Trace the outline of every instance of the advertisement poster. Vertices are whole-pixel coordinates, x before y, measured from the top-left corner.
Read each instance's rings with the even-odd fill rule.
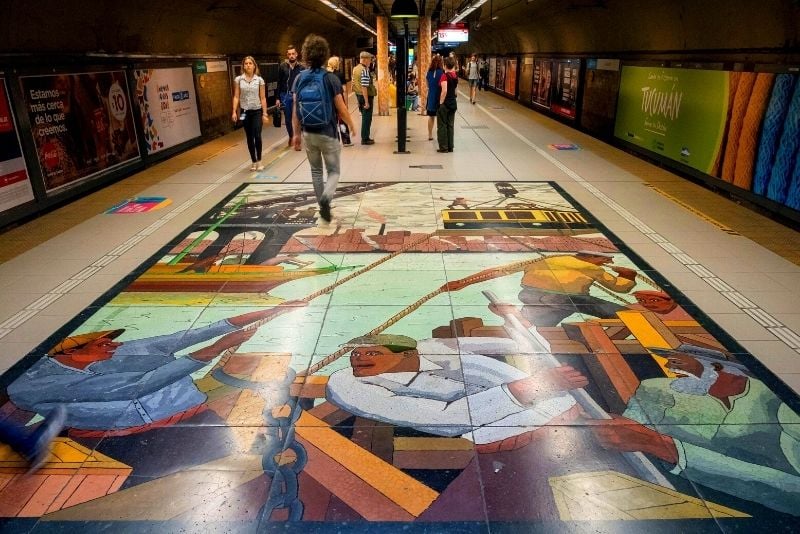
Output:
[[[124,71],[111,71],[22,77],[20,81],[23,91],[46,190],[50,192],[76,184],[92,176],[120,165],[140,158],[127,83]]]
[[[579,79],[580,65],[580,60],[576,59],[570,60],[560,60],[556,62],[556,85],[552,102],[551,103],[551,110],[556,113],[571,118],[576,118],[577,96],[577,91]]]
[[[614,136],[665,156],[708,174],[712,174],[725,126],[728,104],[728,72],[652,67],[623,66]]]
[[[517,69],[518,63],[517,59],[510,59],[506,61],[506,70],[504,90],[507,94],[515,94],[516,89]]]
[[[533,88],[531,102],[534,104],[550,108],[551,96],[552,74],[553,61],[548,59],[535,59],[534,64],[534,69]]]
[[[4,78],[0,76],[0,213],[14,207],[34,199],[33,192],[21,148]]]
[[[678,162],[796,210],[800,210],[800,155],[797,130],[800,119],[800,83],[796,74],[759,72],[734,72],[711,70],[623,66],[614,133],[616,137]]]
[[[505,91],[506,64],[507,60],[504,58],[498,58],[496,66],[496,84],[495,86],[498,90]]]
[[[141,121],[149,155],[195,138],[201,135],[192,70],[189,66],[182,68],[144,69],[133,71],[136,82],[136,97],[138,101]],[[206,65],[213,65],[217,62],[207,62]]]
[[[497,65],[497,58],[489,58],[489,86],[495,88],[497,87],[496,73]]]

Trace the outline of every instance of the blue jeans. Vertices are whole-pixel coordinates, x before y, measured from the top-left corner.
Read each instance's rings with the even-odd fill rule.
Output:
[[[294,100],[293,97],[293,93],[289,92],[284,94],[280,96],[280,100],[283,108],[285,124],[288,135],[290,139],[290,141],[293,136],[293,127],[292,123],[293,109]]]
[[[330,200],[334,197],[340,174],[340,163],[341,145],[338,139],[321,134],[307,132],[303,132],[307,156],[311,169],[313,187],[318,201],[323,199]],[[327,182],[323,178],[323,160],[327,175]]]

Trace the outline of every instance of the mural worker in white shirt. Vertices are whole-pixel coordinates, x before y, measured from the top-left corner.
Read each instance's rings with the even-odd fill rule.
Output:
[[[530,434],[539,427],[556,422],[573,420],[581,414],[575,399],[566,391],[586,386],[589,381],[571,366],[564,366],[543,370],[532,375],[491,357],[520,353],[516,343],[510,339],[483,337],[436,338],[419,341],[404,335],[379,334],[352,339],[347,345],[353,347],[350,358],[351,366],[331,374],[327,387],[327,399],[352,414],[445,437],[462,437],[475,442],[478,452],[491,452],[521,447],[531,440]]]

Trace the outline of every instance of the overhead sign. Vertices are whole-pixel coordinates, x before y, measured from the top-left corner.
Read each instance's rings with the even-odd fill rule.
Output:
[[[437,31],[437,38],[439,42],[458,43],[468,42],[468,27],[466,23],[444,24],[439,24]]]

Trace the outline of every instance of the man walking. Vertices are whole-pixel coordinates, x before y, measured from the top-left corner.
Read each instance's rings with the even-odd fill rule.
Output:
[[[334,73],[328,72],[324,67],[330,52],[327,40],[311,33],[305,40],[302,47],[303,57],[309,68],[299,75],[293,87],[294,100],[293,127],[294,134],[293,141],[295,150],[301,150],[301,131],[305,140],[306,152],[311,169],[312,182],[319,205],[321,218],[327,222],[331,222],[330,202],[334,195],[339,180],[341,147],[338,136],[338,119],[342,120],[354,135],[354,125],[344,100],[342,83]],[[323,160],[328,176],[327,182],[323,180]]]
[[[374,144],[374,140],[370,138],[370,134],[373,111],[373,102],[377,92],[375,85],[369,70],[369,67],[373,57],[372,54],[366,51],[362,51],[359,56],[360,62],[353,70],[352,77],[353,89],[357,99],[362,118],[361,131],[361,145],[370,145]]]
[[[297,61],[298,57],[297,51],[294,45],[289,45],[287,49],[287,57],[286,61],[280,64],[278,78],[278,91],[280,104],[284,111],[286,127],[289,138],[288,146],[292,146],[293,131],[292,114],[292,109],[293,101],[291,91],[295,80],[298,74],[303,70],[303,66]]]

